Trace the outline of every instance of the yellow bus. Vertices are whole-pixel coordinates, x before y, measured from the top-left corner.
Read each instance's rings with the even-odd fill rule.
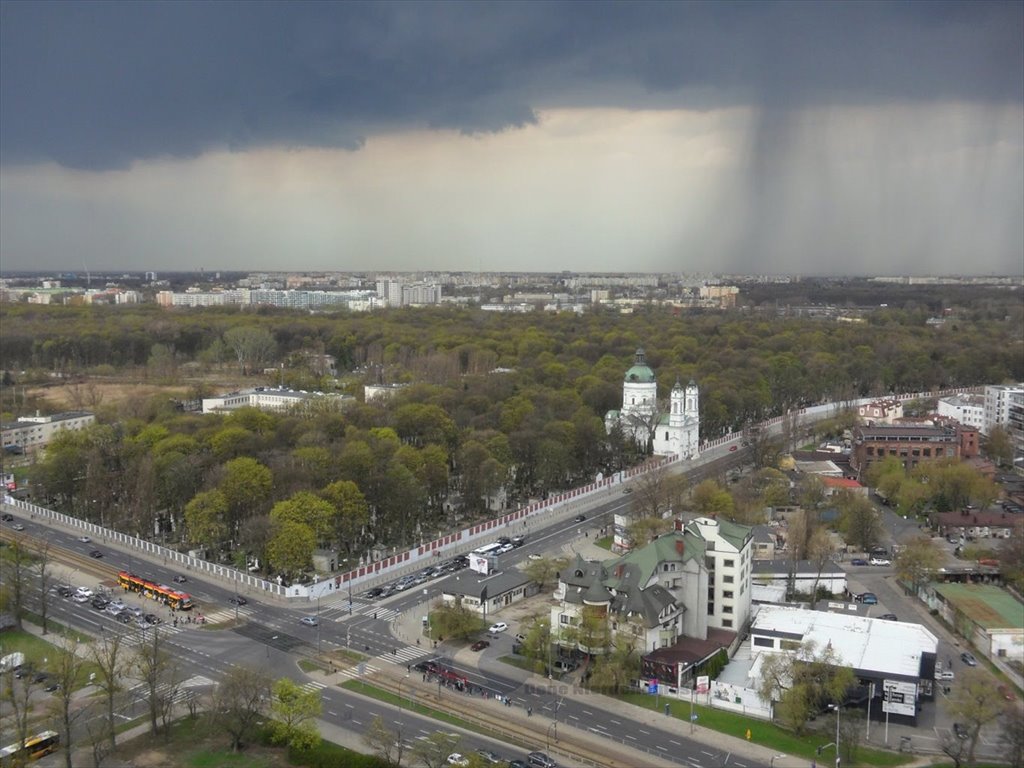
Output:
[[[25,762],[38,759],[56,750],[59,745],[60,739],[58,732],[48,730],[27,738],[22,746],[15,744],[0,749],[0,765],[4,768],[18,762]]]

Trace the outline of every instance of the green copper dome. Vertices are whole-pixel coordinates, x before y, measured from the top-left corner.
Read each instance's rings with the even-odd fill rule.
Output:
[[[641,348],[636,351],[634,365],[626,371],[625,378],[625,382],[642,383],[650,383],[655,381],[655,375],[651,368],[646,364],[644,350]]]

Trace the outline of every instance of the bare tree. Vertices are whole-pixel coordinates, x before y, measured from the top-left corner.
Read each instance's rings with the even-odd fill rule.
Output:
[[[122,688],[120,679],[125,665],[123,656],[122,635],[115,633],[109,633],[104,631],[102,637],[91,646],[91,659],[98,667],[97,687],[102,691],[106,706],[106,734],[110,752],[116,748],[116,737],[114,717],[115,701],[116,695]]]
[[[217,721],[230,736],[233,751],[237,752],[254,734],[258,723],[269,704],[271,692],[271,679],[263,670],[244,666],[236,666],[231,668],[214,690],[214,711]]]
[[[968,669],[963,674],[949,700],[949,708],[952,713],[966,728],[968,739],[966,761],[968,765],[974,765],[974,755],[980,736],[982,726],[998,718],[1005,710],[1005,702],[997,689],[993,687],[987,674],[979,669]]]
[[[150,641],[139,645],[133,658],[131,666],[145,686],[150,719],[151,733],[157,734],[160,720],[168,716],[180,684],[174,659],[161,645],[161,633],[159,627],[155,626],[149,630],[151,634]]]
[[[634,517],[661,517],[667,512],[680,509],[687,486],[686,478],[681,474],[673,472],[669,465],[662,465],[642,475],[636,480],[633,507]]]
[[[429,735],[417,740],[412,749],[413,756],[426,768],[443,768],[448,764],[447,759],[450,754],[457,751],[461,737],[456,734],[439,731],[435,731]]]
[[[58,687],[51,702],[51,709],[60,734],[65,757],[65,768],[73,768],[72,755],[75,724],[84,710],[73,706],[74,700],[74,693],[85,663],[84,658],[79,654],[80,646],[74,635],[66,635],[57,646],[54,660],[50,667],[53,681]]]
[[[825,566],[831,559],[833,551],[832,542],[827,530],[819,526],[813,529],[809,538],[806,549],[808,558],[815,567],[816,573],[810,598],[812,603],[816,602],[818,585]]]
[[[26,668],[21,676],[12,669],[2,674],[0,697],[0,702],[12,722],[17,744],[24,744],[29,735],[30,716],[32,708],[31,696],[36,687],[32,670]]]
[[[35,560],[33,569],[37,577],[36,583],[38,590],[39,610],[42,630],[42,634],[48,634],[48,612],[51,596],[51,588],[54,583],[53,574],[49,567],[51,559],[49,539],[41,539],[34,544],[33,551]]]
[[[6,596],[8,609],[13,615],[18,629],[22,629],[22,618],[26,608],[26,600],[29,592],[34,564],[32,549],[23,535],[16,534],[7,547],[6,557],[0,560],[0,583]]]
[[[400,727],[393,730],[386,726],[381,716],[377,714],[364,732],[362,737],[363,741],[372,751],[378,757],[387,765],[396,768],[400,768],[405,748]]]

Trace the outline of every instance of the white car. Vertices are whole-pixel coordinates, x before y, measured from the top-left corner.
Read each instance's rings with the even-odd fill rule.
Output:
[[[872,557],[869,561],[870,565],[875,566],[890,566],[892,562],[888,559],[879,557]]]
[[[300,623],[306,626],[315,627],[318,625],[318,618],[310,616],[300,618]]]
[[[528,555],[528,559],[533,561],[540,560],[541,560],[543,556],[539,553],[532,553]]]
[[[492,634],[500,633],[506,631],[508,627],[507,623],[503,622],[498,622],[491,625],[488,632]]]
[[[451,753],[446,760],[447,764],[454,766],[468,766],[470,763],[468,759],[459,753]]]
[[[73,601],[77,603],[84,603],[89,601],[90,597],[82,593],[76,593],[72,598]]]
[[[86,598],[90,598],[94,596],[94,591],[90,588],[81,586],[76,589],[76,595],[82,595],[86,597]]]
[[[88,536],[83,535],[83,536],[78,537],[77,541],[83,543],[90,543],[92,539]]]

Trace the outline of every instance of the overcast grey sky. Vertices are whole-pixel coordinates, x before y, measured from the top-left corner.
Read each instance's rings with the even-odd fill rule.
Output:
[[[19,2],[0,2],[0,265],[1,269],[189,269],[318,270],[381,269],[797,272],[807,274],[1022,274],[1024,242],[1024,2],[468,3]]]

